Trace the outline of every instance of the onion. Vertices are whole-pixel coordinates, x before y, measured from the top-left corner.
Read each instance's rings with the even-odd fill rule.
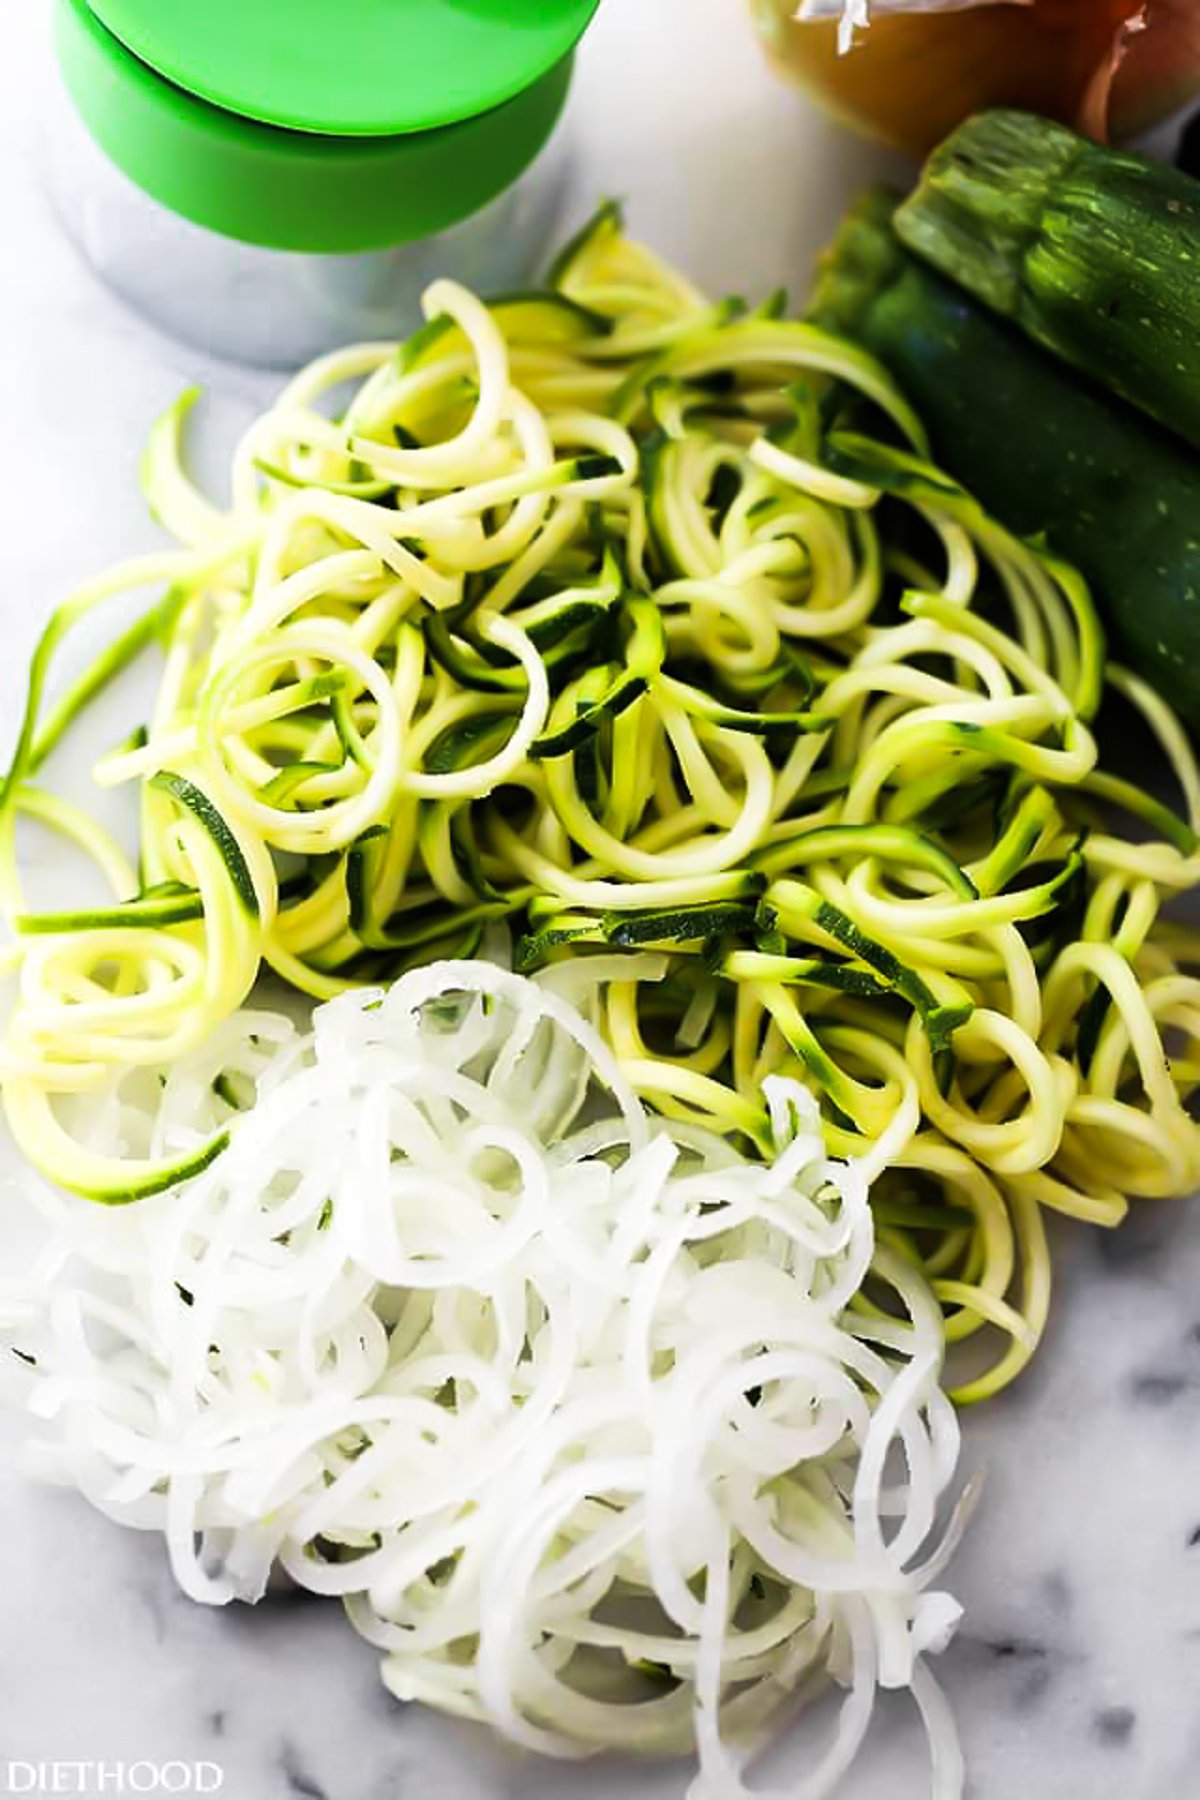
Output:
[[[845,1688],[832,1743],[812,1758],[793,1799],[826,1797],[863,1739],[878,1689],[911,1688],[931,1742],[934,1800],[960,1800],[963,1767],[951,1716],[926,1661],[949,1643],[962,1609],[935,1584],[967,1516],[963,1502],[937,1541],[937,1505],[954,1472],[959,1428],[941,1388],[942,1316],[918,1270],[875,1239],[862,1169],[826,1158],[815,1098],[787,1078],[763,1084],[775,1155],[751,1160],[713,1134],[649,1115],[593,1026],[601,978],[661,977],[661,958],[597,958],[530,981],[480,962],[412,970],[389,991],[348,993],[318,1010],[309,1035],[272,1015],[242,1013],[138,1097],[168,1151],[212,1129],[216,1069],[253,1095],[222,1156],[190,1184],[120,1209],[41,1191],[55,1234],[28,1277],[0,1279],[0,1352],[39,1428],[26,1454],[38,1473],[75,1486],[116,1521],[161,1533],[180,1586],[202,1603],[259,1599],[277,1565],[311,1592],[341,1597],[355,1626],[384,1653],[383,1679],[395,1695],[489,1723],[520,1746],[570,1758],[611,1749],[699,1752],[694,1800],[747,1800],[742,1770],[823,1673]],[[873,1304],[849,1305],[870,1273]]]
[[[1191,0],[887,0],[761,0],[752,0],[754,14],[776,64],[823,96],[845,118],[907,149],[925,151],[972,112],[994,105],[1017,105],[1061,119],[1101,139],[1139,131],[1167,115],[1200,90],[1200,4]],[[857,40],[850,54],[839,53],[853,35]],[[854,33],[870,18],[870,31]]]

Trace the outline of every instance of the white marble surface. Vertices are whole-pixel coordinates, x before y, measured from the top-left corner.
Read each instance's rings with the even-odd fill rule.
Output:
[[[987,1496],[951,1583],[967,1605],[966,1625],[941,1670],[962,1720],[975,1800],[1193,1800],[1200,1795],[1200,1214],[1195,1206],[1146,1205],[1119,1238],[1062,1233],[1053,1326],[1037,1367],[1015,1393],[967,1419],[967,1463],[989,1468]],[[12,1421],[0,1433],[0,1759],[219,1759],[230,1800],[494,1800],[675,1799],[686,1787],[682,1769],[569,1771],[514,1762],[480,1737],[391,1702],[379,1684],[374,1653],[355,1640],[334,1605],[300,1600],[213,1614],[178,1597],[157,1543],[120,1533],[71,1497],[34,1489],[9,1469]],[[0,282],[0,621],[0,729],[11,728],[32,635],[55,598],[106,559],[154,541],[134,484],[145,423],[186,382],[199,376],[210,388],[201,428],[213,464],[265,389],[263,378],[199,360],[149,331],[95,285],[56,232],[35,177],[40,5],[10,0],[0,10],[0,212],[6,240]],[[803,281],[809,254],[878,153],[851,144],[764,76],[735,0],[607,0],[581,64],[575,111],[583,152],[578,210],[598,191],[628,194],[632,225],[713,286],[750,292]],[[927,1791],[919,1735],[907,1704],[887,1704],[846,1800],[915,1800]],[[17,1202],[5,1194],[0,1256]]]

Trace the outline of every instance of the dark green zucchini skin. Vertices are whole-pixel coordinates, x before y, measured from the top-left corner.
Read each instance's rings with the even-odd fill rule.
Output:
[[[896,212],[895,229],[902,242],[942,274],[1011,321],[1052,353],[1200,447],[1200,183],[1168,165],[1086,139],[1050,120],[999,109],[972,116],[932,153],[917,188]]]
[[[1025,536],[1044,534],[1050,548],[1080,569],[1091,585],[1117,655],[1145,676],[1194,728],[1200,730],[1200,458],[1178,437],[1086,381],[906,252],[889,229],[893,197],[875,193],[850,215],[823,261],[812,310],[818,322],[848,334],[883,360],[928,426],[936,459],[1008,527]]]

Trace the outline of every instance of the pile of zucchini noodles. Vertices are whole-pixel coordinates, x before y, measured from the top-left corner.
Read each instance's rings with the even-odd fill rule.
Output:
[[[444,281],[425,295],[426,325],[405,344],[359,344],[301,372],[237,447],[227,508],[204,499],[186,475],[179,445],[187,398],[157,427],[145,468],[153,509],[183,547],[112,570],[61,609],[42,642],[0,822],[19,994],[4,1053],[4,1096],[15,1137],[49,1178],[105,1201],[147,1195],[200,1168],[224,1147],[225,1128],[168,1157],[148,1140],[137,1082],[204,1040],[248,996],[262,965],[318,1000],[438,957],[471,956],[507,928],[521,971],[615,947],[670,955],[603,988],[597,1019],[637,1092],[660,1113],[768,1146],[763,1077],[800,1073],[821,1097],[831,1152],[863,1159],[882,1244],[925,1269],[954,1343],[979,1335],[957,1398],[994,1393],[1027,1362],[1044,1324],[1051,1286],[1044,1209],[1113,1226],[1133,1196],[1186,1193],[1200,1177],[1200,1135],[1187,1109],[1200,1076],[1200,939],[1161,915],[1199,876],[1200,775],[1180,727],[1156,695],[1109,665],[1088,593],[1074,572],[1008,533],[929,463],[921,425],[880,367],[857,348],[765,305],[713,304],[624,234],[607,207],[561,258],[546,292],[491,305]],[[99,782],[141,784],[137,871],[90,819],[36,785],[38,768],[91,697],[153,638],[167,660],[147,727],[97,766]],[[30,914],[16,873],[16,818],[24,813],[72,835],[111,879],[113,903],[78,914]],[[1099,767],[1091,722],[1107,681],[1144,715],[1177,775],[1185,818]],[[49,664],[75,620],[119,594],[155,583],[167,593],[49,708],[42,705]],[[119,1095],[102,1143],[85,1130],[88,1092]]]

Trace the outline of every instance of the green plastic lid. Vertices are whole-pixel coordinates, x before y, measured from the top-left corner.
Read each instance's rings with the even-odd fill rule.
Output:
[[[67,87],[88,129],[113,161],[152,197],[191,220],[230,237],[274,248],[320,253],[357,252],[427,237],[472,214],[511,184],[538,154],[559,117],[569,86],[573,50],[599,0],[55,0],[56,44]]]
[[[389,135],[453,124],[499,106],[532,85],[571,51],[595,11],[597,0],[89,0],[94,14],[135,56],[191,94],[258,122],[327,134]]]

